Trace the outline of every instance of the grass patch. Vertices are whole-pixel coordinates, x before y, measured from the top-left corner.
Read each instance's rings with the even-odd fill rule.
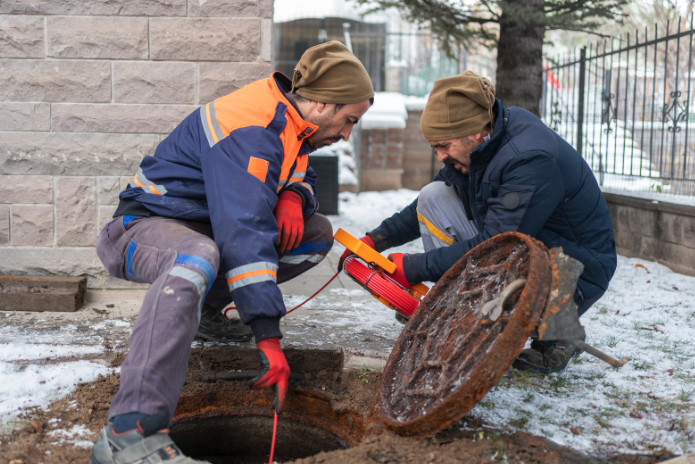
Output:
[[[360,370],[359,377],[364,383],[368,384],[369,382],[369,377],[373,372],[372,370],[364,366],[360,366]]]
[[[527,424],[529,420],[527,417],[520,417],[522,418],[511,420],[510,419],[510,424],[518,428],[523,429]]]

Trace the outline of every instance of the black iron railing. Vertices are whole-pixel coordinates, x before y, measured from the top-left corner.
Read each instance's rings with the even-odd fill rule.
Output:
[[[676,26],[667,23],[665,35],[660,36],[658,25],[653,30],[605,40],[563,57],[546,67],[541,111],[545,122],[576,148],[588,162],[602,186],[610,188],[690,195],[695,195],[695,137],[690,135],[695,118],[695,111],[691,111],[695,88],[692,74],[694,29],[692,15],[688,26],[681,19]]]

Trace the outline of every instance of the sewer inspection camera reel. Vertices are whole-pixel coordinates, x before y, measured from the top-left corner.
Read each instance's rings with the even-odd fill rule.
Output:
[[[396,270],[396,264],[386,258],[363,242],[342,229],[338,229],[334,238],[353,253],[344,260],[344,272],[380,302],[407,318],[412,316],[429,290],[425,284],[420,283],[406,289],[389,276]]]

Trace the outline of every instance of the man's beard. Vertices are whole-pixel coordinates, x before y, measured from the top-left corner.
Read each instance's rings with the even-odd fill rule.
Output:
[[[330,144],[330,142],[336,142],[342,139],[342,138],[339,134],[327,135],[328,130],[324,127],[328,127],[332,121],[333,117],[329,115],[322,115],[309,122],[319,127],[316,132],[307,138],[307,142],[314,148],[321,148]]]
[[[464,165],[464,164],[450,156],[447,156],[442,162],[445,164],[450,165],[456,170],[460,172],[465,173],[468,171],[468,167]],[[459,165],[460,167],[461,168],[456,168],[455,163]]]
[[[312,147],[317,148],[321,148],[327,146],[332,142],[333,143],[340,141],[342,138],[341,136],[323,137],[319,139],[314,140],[313,136],[308,138],[308,142]],[[314,136],[321,134],[318,133]]]

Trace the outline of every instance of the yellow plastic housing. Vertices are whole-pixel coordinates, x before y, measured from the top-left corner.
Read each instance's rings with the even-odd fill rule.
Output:
[[[389,260],[372,248],[366,244],[342,229],[340,227],[334,236],[335,239],[360,258],[366,262],[374,264],[388,273],[391,274],[396,271],[397,267],[396,264]]]

